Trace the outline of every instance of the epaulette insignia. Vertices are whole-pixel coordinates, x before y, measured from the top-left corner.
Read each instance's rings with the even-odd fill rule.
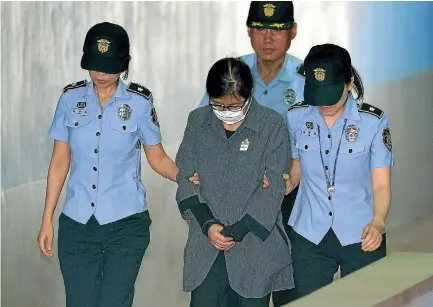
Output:
[[[67,92],[68,90],[77,88],[86,86],[87,84],[87,80],[81,80],[83,81],[76,82],[68,85],[63,88],[63,93]]]
[[[372,115],[375,116],[380,119],[383,116],[384,112],[380,109],[371,105],[366,103],[362,103],[358,108],[359,112],[367,113]]]
[[[129,83],[126,90],[134,93],[144,97],[148,100],[152,100],[152,93],[145,87],[137,83],[130,82],[132,83]]]
[[[297,69],[297,73],[305,77],[305,68],[303,64],[301,64]]]
[[[299,102],[293,105],[288,108],[288,111],[298,108],[305,108],[309,106],[304,100],[303,102]]]

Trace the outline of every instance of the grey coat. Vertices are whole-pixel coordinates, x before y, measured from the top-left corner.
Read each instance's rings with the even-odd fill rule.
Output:
[[[253,218],[260,224],[267,235],[261,239],[252,232],[248,233],[241,242],[237,243],[231,250],[224,252],[230,285],[239,295],[248,298],[262,297],[271,292],[294,287],[292,266],[290,241],[284,231],[281,214],[281,205],[284,195],[284,181],[281,174],[287,172],[289,161],[289,146],[288,133],[283,119],[277,112],[253,102],[244,122],[228,140],[222,122],[218,120],[209,106],[198,108],[190,113],[184,136],[176,157],[179,173],[177,179],[178,187],[176,197],[178,204],[189,197],[197,195],[202,203],[206,203],[216,218],[226,225],[231,225],[247,214]],[[184,290],[190,292],[203,282],[219,252],[208,240],[189,209],[181,215],[186,219],[192,219],[189,229],[189,234],[184,253]],[[197,187],[187,179],[197,170],[201,184]],[[262,186],[262,181],[265,170],[271,184],[266,190]],[[248,138],[248,150],[240,150],[242,142]]]

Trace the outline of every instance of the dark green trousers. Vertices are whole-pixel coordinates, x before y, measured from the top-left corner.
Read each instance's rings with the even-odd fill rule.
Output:
[[[342,246],[334,232],[331,229],[317,246],[300,235],[293,230],[291,233],[292,253],[294,274],[295,288],[298,299],[331,283],[332,283],[334,275],[340,266],[341,277],[342,278],[386,256],[386,235],[384,234],[381,246],[376,251],[370,252],[364,252],[361,248],[361,243],[353,244],[346,246]]]
[[[127,217],[115,222],[104,225],[100,225],[93,215],[86,225],[81,224],[62,214],[59,219],[58,248],[60,267],[64,282],[66,294],[66,307],[132,307],[134,292],[134,286],[142,261],[145,252],[150,242],[150,235],[149,228],[151,221],[148,211]]]
[[[290,239],[291,226],[288,225],[288,221],[293,208],[298,190],[297,186],[291,193],[284,197],[281,208],[283,224],[286,232]],[[277,291],[272,293],[272,299],[274,307],[280,307],[285,305],[295,300],[296,298],[296,293],[295,289],[289,289],[287,290]],[[293,245],[292,248],[293,250]]]
[[[270,294],[262,298],[244,298],[239,295],[230,288],[227,272],[224,253],[220,252],[207,276],[200,286],[191,292],[191,298],[190,307],[269,307]]]

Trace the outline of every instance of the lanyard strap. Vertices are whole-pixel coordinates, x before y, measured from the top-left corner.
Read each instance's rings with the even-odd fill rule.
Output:
[[[331,181],[327,171],[325,167],[324,162],[321,143],[321,140],[320,125],[318,125],[319,145],[320,147],[320,154],[322,165],[324,172],[327,185],[328,194],[331,195],[335,190],[335,181],[336,167],[339,154],[343,135],[346,127],[347,121],[347,119],[345,119],[340,138],[336,154],[334,165],[332,179],[332,183]]]

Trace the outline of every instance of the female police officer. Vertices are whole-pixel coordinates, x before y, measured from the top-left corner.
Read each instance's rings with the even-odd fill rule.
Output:
[[[124,71],[127,78],[130,59],[128,34],[121,26],[105,22],[94,26],[88,32],[84,43],[81,67],[89,72],[92,82],[82,81],[65,87],[60,97],[49,134],[55,141],[48,176],[47,191],[42,225],[38,239],[41,251],[49,257],[53,256],[51,249],[53,236],[52,217],[70,165],[71,169],[64,209],[59,219],[59,230],[58,237],[60,266],[66,288],[66,305],[70,307],[109,307],[132,306],[135,281],[150,238],[149,227],[151,222],[145,199],[145,188],[141,182],[140,173],[141,145],[142,143],[149,163],[156,172],[174,181],[178,170],[175,165],[165,153],[161,143],[161,136],[150,90],[131,82],[127,88],[119,76]]]
[[[191,220],[188,239],[185,250],[184,279],[184,291],[192,291],[190,307],[217,307],[225,293],[233,289],[237,296],[228,296],[235,301],[228,302],[228,306],[268,306],[271,291],[293,288],[289,240],[283,229],[280,206],[284,195],[284,182],[282,175],[287,166],[289,148],[288,135],[283,118],[274,111],[258,104],[253,97],[254,82],[249,66],[239,59],[227,58],[215,63],[209,71],[206,85],[210,106],[196,109],[190,113],[183,140],[176,157],[176,163],[179,167],[177,199],[183,217]],[[272,184],[264,190],[261,182],[265,170]],[[188,180],[196,170],[200,176],[200,185],[196,185]]]
[[[385,222],[390,206],[391,195],[390,182],[390,168],[393,164],[392,143],[386,115],[379,108],[360,102],[364,94],[361,80],[351,63],[350,55],[344,48],[330,44],[326,44],[312,47],[304,62],[306,77],[304,92],[305,102],[292,106],[287,113],[287,124],[290,132],[293,164],[290,173],[291,182],[294,187],[300,182],[299,193],[288,223],[294,228],[291,237],[295,285],[299,296],[305,295],[331,282],[339,266],[343,277],[381,258],[386,255]]]

